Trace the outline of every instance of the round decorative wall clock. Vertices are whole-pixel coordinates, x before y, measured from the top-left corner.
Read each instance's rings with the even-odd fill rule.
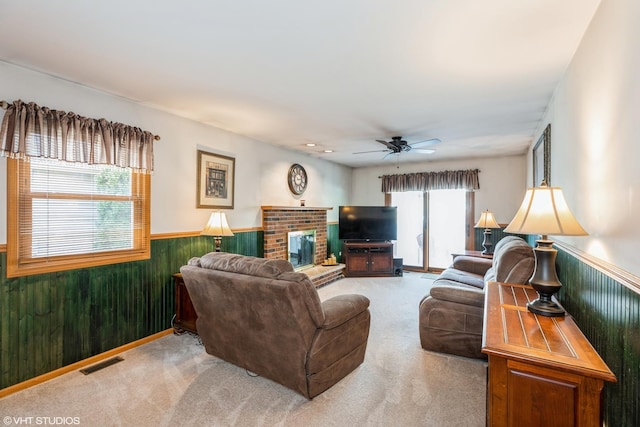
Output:
[[[308,180],[306,171],[302,165],[298,164],[294,164],[289,168],[288,175],[288,184],[291,192],[297,195],[303,194],[306,189]]]

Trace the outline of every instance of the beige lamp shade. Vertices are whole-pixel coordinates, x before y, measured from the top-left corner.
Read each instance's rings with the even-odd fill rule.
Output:
[[[566,202],[561,188],[542,186],[528,189],[521,205],[515,216],[504,231],[509,233],[551,235],[588,235],[572,214]]]
[[[229,226],[226,217],[225,213],[219,212],[221,211],[217,211],[212,213],[207,224],[200,234],[202,235],[217,236],[232,236],[234,235]]]
[[[478,221],[474,227],[477,228],[491,229],[492,228],[501,228],[497,222],[492,212],[487,210],[482,213]]]

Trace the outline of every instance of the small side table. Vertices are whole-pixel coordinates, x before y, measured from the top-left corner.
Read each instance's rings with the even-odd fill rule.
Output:
[[[175,310],[175,314],[172,324],[175,334],[181,334],[185,332],[189,332],[197,334],[196,322],[197,316],[183,279],[181,273],[177,273],[172,275],[175,285],[175,301],[176,305]]]
[[[468,256],[484,258],[489,259],[493,259],[493,254],[482,254],[482,251],[469,250],[465,250],[464,253],[456,253],[452,254],[453,259],[454,261],[456,257],[461,256]]]

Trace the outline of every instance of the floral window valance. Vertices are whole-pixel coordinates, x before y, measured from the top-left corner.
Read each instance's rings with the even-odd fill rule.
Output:
[[[26,103],[19,100],[7,105],[0,132],[0,156],[23,159],[38,157],[91,164],[106,164],[131,168],[137,172],[149,173],[153,172],[153,141],[159,137],[135,127],[100,119],[85,118],[74,113],[55,110],[39,106],[32,102]]]
[[[420,191],[425,192],[430,190],[449,189],[457,189],[476,190],[480,188],[478,176],[479,170],[475,169],[473,170],[465,170],[434,172],[425,172],[404,174],[386,175],[382,175],[382,192],[386,193],[412,191]]]

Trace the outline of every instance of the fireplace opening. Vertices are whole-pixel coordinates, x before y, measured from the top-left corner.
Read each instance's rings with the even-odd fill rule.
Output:
[[[303,231],[288,232],[288,259],[296,271],[302,270],[306,268],[314,267],[316,236],[316,230],[305,230]]]

